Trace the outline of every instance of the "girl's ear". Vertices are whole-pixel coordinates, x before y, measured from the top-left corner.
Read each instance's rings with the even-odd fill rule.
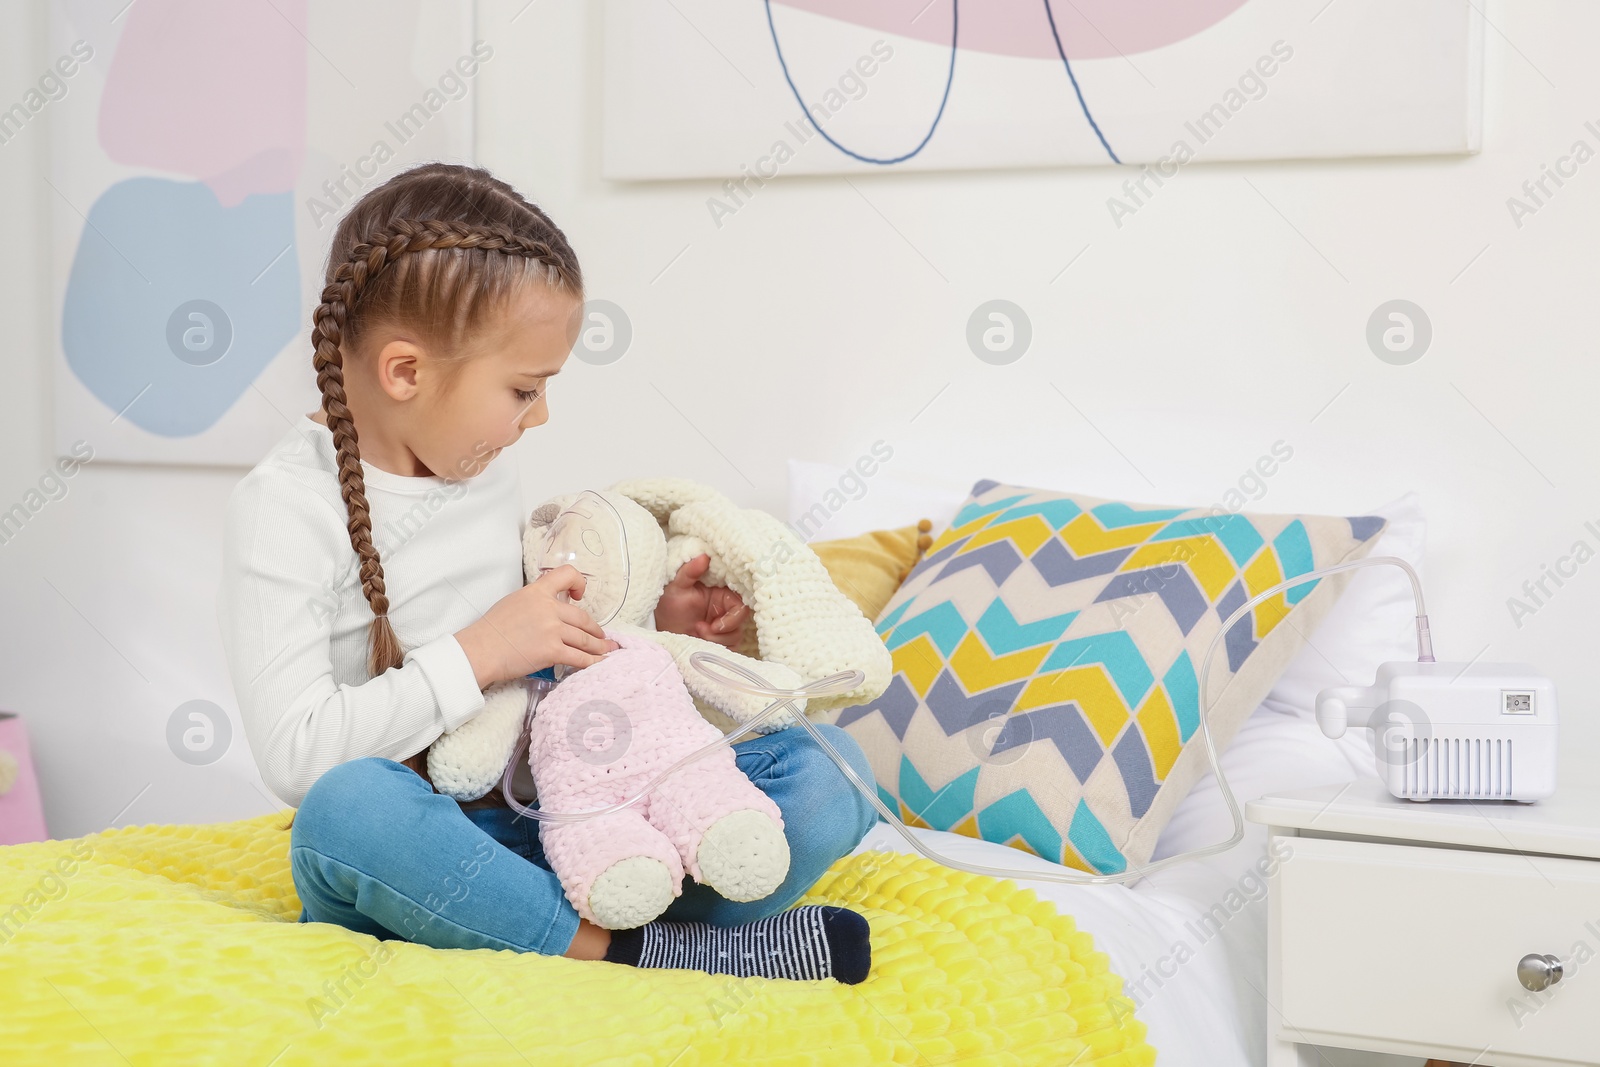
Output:
[[[418,373],[424,353],[422,349],[412,342],[397,339],[389,342],[379,351],[375,360],[375,367],[380,388],[395,401],[408,400],[418,393]]]

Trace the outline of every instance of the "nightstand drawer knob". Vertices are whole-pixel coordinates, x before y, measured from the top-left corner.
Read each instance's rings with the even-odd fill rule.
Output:
[[[1541,991],[1559,982],[1564,974],[1563,964],[1556,956],[1547,954],[1528,954],[1519,961],[1517,968],[1517,976],[1520,983],[1530,991]]]

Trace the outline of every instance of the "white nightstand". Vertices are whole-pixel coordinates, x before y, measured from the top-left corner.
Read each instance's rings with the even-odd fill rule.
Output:
[[[1266,796],[1245,805],[1245,818],[1269,827],[1269,845],[1284,857],[1269,877],[1268,1062],[1271,1067],[1313,1067],[1320,1062],[1314,1046],[1331,1046],[1504,1067],[1600,1066],[1600,788],[1569,781],[1541,802],[1437,800],[1425,803],[1394,798],[1376,778]],[[1521,963],[1530,954],[1555,956],[1565,972],[1540,992],[1530,991],[1519,978],[1519,964],[1534,985],[1543,962]]]

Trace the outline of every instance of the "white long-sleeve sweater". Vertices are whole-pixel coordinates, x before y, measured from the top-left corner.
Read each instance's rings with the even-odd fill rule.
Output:
[[[320,774],[341,763],[370,755],[403,761],[476,714],[485,704],[469,661],[453,635],[523,584],[521,536],[527,517],[515,463],[503,455],[470,480],[398,476],[362,462],[374,540],[383,567],[391,622],[406,654],[404,663],[373,679],[366,668],[371,610],[362,593],[358,559],[350,544],[331,431],[306,415],[236,486],[228,503],[218,621],[245,732],[263,781],[284,803],[297,807]]]

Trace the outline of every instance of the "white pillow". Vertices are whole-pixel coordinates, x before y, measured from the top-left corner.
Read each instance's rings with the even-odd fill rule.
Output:
[[[1381,662],[1415,659],[1415,609],[1409,580],[1398,567],[1368,567],[1354,571],[1344,592],[1276,682],[1261,706],[1275,713],[1314,720],[1313,702],[1319,690],[1342,684],[1370,684]],[[949,525],[977,477],[962,484],[915,482],[894,478],[879,470],[864,478],[848,468],[792,459],[788,462],[790,524],[805,540],[826,540],[908,525],[924,517],[931,519],[935,538]],[[1426,526],[1419,494],[1413,491],[1371,512],[1390,520],[1370,554],[1399,556],[1422,573]],[[1345,737],[1365,738],[1367,731],[1352,731]],[[1062,487],[1037,486],[1070,493]]]
[[[1279,678],[1263,702],[1274,710],[1314,720],[1313,702],[1318,691],[1335,685],[1370,685],[1381,663],[1398,660],[1416,660],[1415,600],[1409,578],[1396,566],[1358,568],[1350,577],[1348,586]],[[1397,556],[1413,566],[1427,591],[1423,565],[1427,527],[1418,492],[1412,491],[1372,512],[1389,520],[1369,556]]]

